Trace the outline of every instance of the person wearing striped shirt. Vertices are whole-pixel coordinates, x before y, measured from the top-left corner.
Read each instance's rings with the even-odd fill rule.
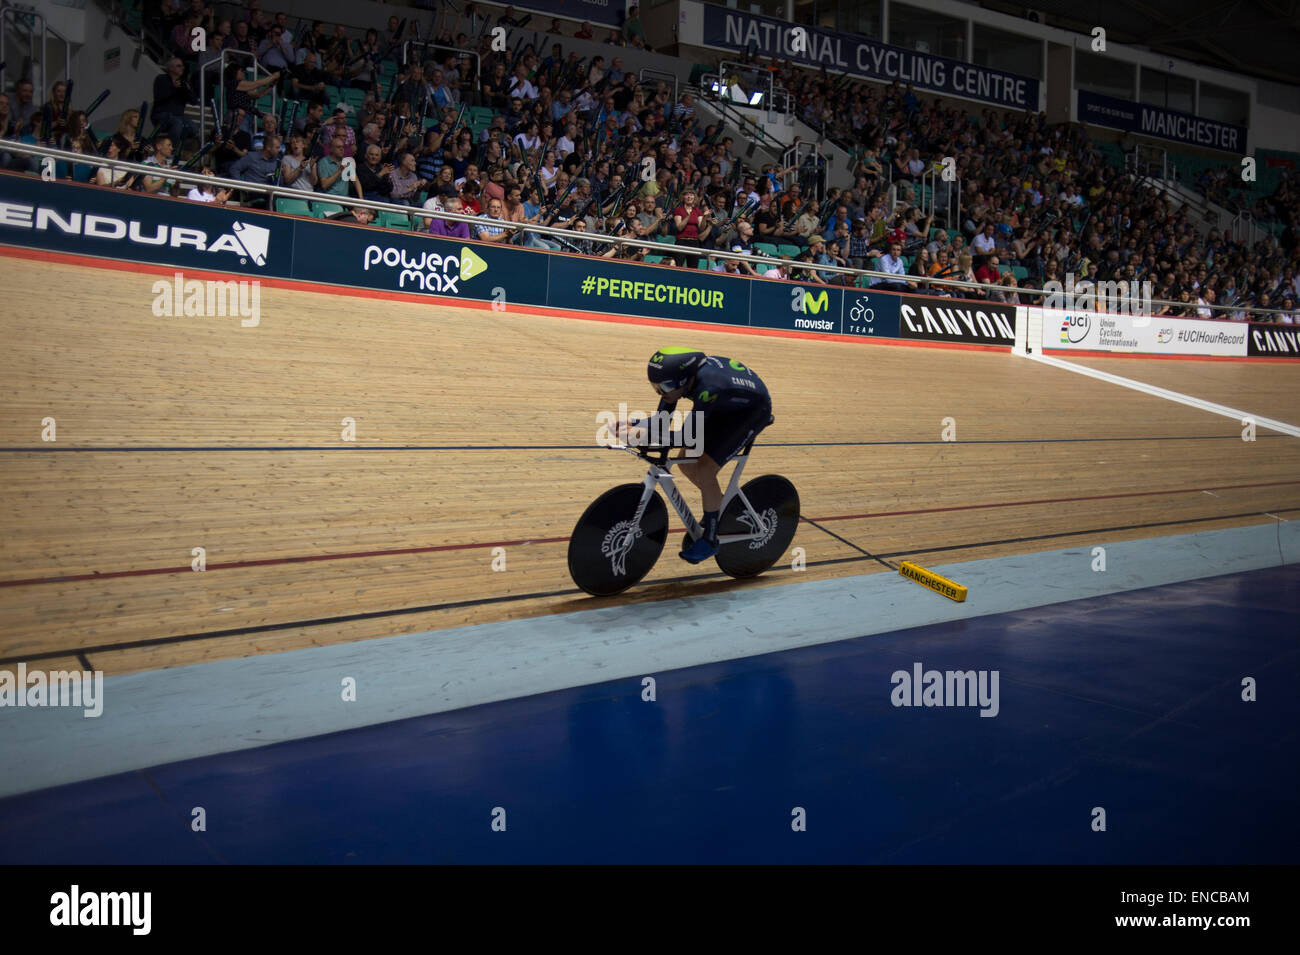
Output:
[[[509,237],[505,225],[497,225],[495,221],[504,220],[504,212],[502,203],[500,199],[491,199],[488,205],[488,211],[481,216],[486,222],[474,228],[477,238],[483,241],[499,242],[507,241]]]

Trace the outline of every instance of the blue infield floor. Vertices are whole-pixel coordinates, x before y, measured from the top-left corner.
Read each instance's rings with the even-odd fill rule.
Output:
[[[1292,564],[936,623],[647,674],[657,682],[652,703],[637,675],[264,746],[242,738],[245,748],[14,795],[0,801],[0,863],[534,863],[823,862],[866,863],[1291,863],[1300,855],[1300,825],[1294,807],[1300,775],[1300,568]],[[981,706],[896,706],[895,673],[955,670],[997,672],[996,716],[981,716]],[[206,813],[206,832],[191,831],[194,808]],[[1255,682],[1255,702],[1242,700],[1247,677]],[[1105,831],[1095,831],[1098,807],[1105,812]],[[23,773],[23,765],[5,762],[5,773]]]

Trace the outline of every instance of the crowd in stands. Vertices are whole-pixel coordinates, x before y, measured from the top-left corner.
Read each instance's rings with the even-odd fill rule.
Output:
[[[604,42],[610,51],[585,59],[563,47],[563,24],[552,20],[538,49],[525,41],[543,26],[509,8],[497,16],[466,10],[422,39],[395,15],[358,38],[341,25],[290,22],[249,0],[239,16],[220,18],[202,0],[163,0],[147,12],[145,26],[168,54],[147,112],[126,110],[113,134],[96,137],[83,111],[70,111],[66,84],[56,83],[39,107],[30,81],[0,96],[0,137],[45,143],[88,155],[80,176],[110,187],[185,196],[195,201],[258,203],[258,193],[189,187],[164,174],[177,164],[235,180],[284,186],[339,204],[338,218],[369,223],[375,216],[349,199],[388,202],[411,208],[414,226],[429,233],[828,284],[847,282],[935,295],[954,294],[932,280],[956,279],[978,284],[956,295],[1011,303],[1047,282],[1085,279],[1151,283],[1152,299],[1173,302],[1156,312],[1193,316],[1227,305],[1233,318],[1298,323],[1300,194],[1291,172],[1262,206],[1286,225],[1280,239],[1250,245],[1220,229],[1202,231],[1154,188],[1106,161],[1081,126],[1049,125],[1043,115],[961,110],[896,83],[885,87],[774,62],[760,63],[792,95],[799,117],[853,153],[852,188],[824,188],[825,167],[749,168],[724,130],[701,121],[691,92],[674,98],[667,84],[644,84],[623,64],[618,48],[646,46],[636,7],[618,30],[581,26],[571,35]],[[203,143],[185,108],[197,103],[200,73],[226,106],[211,142]],[[130,175],[94,161],[99,156],[158,165],[160,175]],[[956,209],[960,189],[960,218],[943,229],[920,209]],[[244,51],[259,61],[259,79],[237,57],[221,70],[221,50]],[[2,151],[0,165],[36,172],[35,159]],[[494,49],[490,26],[517,28],[505,50]],[[197,27],[208,31],[208,50],[195,53],[187,39]],[[945,158],[953,159],[954,179],[931,174]],[[870,279],[836,271],[838,267],[879,271]],[[593,234],[658,243],[599,242]],[[274,90],[283,108],[259,111]],[[473,223],[443,218],[439,212],[477,216]],[[508,226],[551,225],[559,235]],[[758,262],[754,254],[784,259],[781,265]]]

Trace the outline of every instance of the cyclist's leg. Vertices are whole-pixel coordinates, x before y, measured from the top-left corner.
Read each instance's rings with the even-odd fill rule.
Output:
[[[766,403],[746,413],[725,418],[714,415],[705,427],[703,454],[692,462],[683,462],[678,469],[701,490],[703,509],[702,536],[681,553],[683,558],[694,564],[713,555],[718,550],[717,529],[723,494],[717,477],[721,467],[738,454],[771,420],[770,403]]]

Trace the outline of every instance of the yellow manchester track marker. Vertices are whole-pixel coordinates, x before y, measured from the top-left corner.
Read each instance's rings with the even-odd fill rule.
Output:
[[[957,602],[965,602],[968,591],[966,586],[959,584],[910,561],[902,561],[898,567],[899,574]]]

